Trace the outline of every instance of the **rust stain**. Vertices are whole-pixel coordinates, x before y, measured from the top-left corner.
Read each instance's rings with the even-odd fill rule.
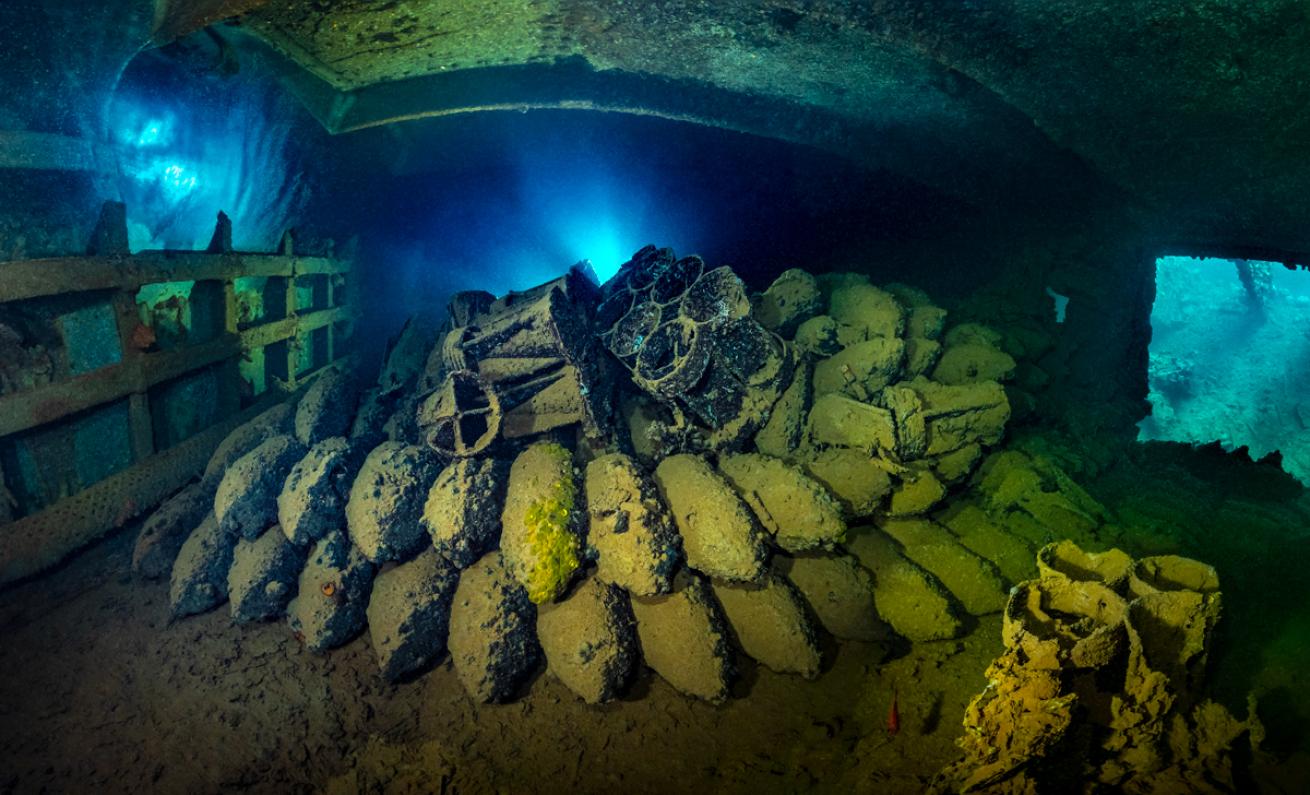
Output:
[[[137,324],[133,330],[131,337],[130,344],[136,349],[142,351],[148,351],[157,345],[157,336],[155,330],[150,326],[142,324]]]
[[[114,528],[122,528],[137,512],[137,506],[135,500],[131,498],[126,498],[122,504],[114,522]]]

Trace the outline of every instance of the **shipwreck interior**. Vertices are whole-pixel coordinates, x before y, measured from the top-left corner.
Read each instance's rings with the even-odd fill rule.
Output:
[[[1299,0],[933,2],[512,0],[5,0],[0,3],[0,678],[0,792],[570,792],[1303,793],[1310,781],[1310,83],[1310,7]]]

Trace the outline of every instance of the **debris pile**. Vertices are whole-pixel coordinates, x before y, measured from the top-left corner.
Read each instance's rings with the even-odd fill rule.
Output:
[[[595,345],[590,315],[595,302],[595,286],[576,268],[567,275],[532,290],[497,299],[485,293],[459,293],[451,303],[448,320],[452,325],[428,357],[423,381],[433,387],[418,405],[417,422],[426,443],[437,453],[450,457],[470,457],[560,428],[580,425],[588,437],[603,441],[608,433],[610,383],[609,364]]]
[[[934,791],[1002,793],[1082,790],[1089,781],[1117,791],[1142,793],[1236,791],[1232,760],[1239,743],[1258,740],[1260,729],[1253,716],[1240,722],[1221,705],[1199,699],[1199,689],[1221,602],[1218,579],[1213,567],[1174,555],[1133,559],[1117,549],[1090,554],[1067,540],[1043,547],[1037,559],[1040,576],[1016,586],[1004,611],[1003,637],[1007,650],[988,667],[988,687],[969,704],[964,717],[963,758],[940,772]]]
[[[633,256],[605,286],[604,299],[597,312],[597,327],[607,348],[630,373],[634,384],[671,411],[682,429],[694,423],[701,438],[710,447],[733,446],[748,438],[765,420],[790,379],[795,365],[794,351],[752,317],[750,300],[745,286],[729,267],[708,270],[699,256],[677,258],[671,249],[648,246]]]
[[[455,295],[443,326],[413,319],[389,348],[379,381],[369,389],[332,370],[293,405],[270,411],[234,432],[212,460],[202,487],[165,506],[142,541],[140,573],[155,576],[180,545],[173,571],[174,616],[206,611],[229,599],[238,621],[286,617],[308,648],[326,652],[367,629],[382,672],[391,681],[417,675],[449,652],[461,680],[478,701],[512,700],[541,664],[585,701],[597,703],[619,696],[641,662],[687,695],[717,702],[728,697],[740,653],[778,672],[817,677],[824,637],[878,644],[957,637],[975,616],[1001,611],[1009,586],[1030,579],[1033,551],[1070,527],[1092,532],[1105,513],[1050,461],[1018,451],[987,452],[1002,439],[1010,412],[1004,381],[1017,367],[991,330],[973,323],[955,324],[920,291],[902,285],[874,286],[865,276],[788,271],[755,296],[731,270],[647,246],[600,289],[579,269],[535,289],[498,298],[478,291]],[[182,523],[196,527],[183,544]]]

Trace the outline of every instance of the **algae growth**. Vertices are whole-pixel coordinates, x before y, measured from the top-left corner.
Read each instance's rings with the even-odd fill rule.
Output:
[[[532,562],[526,576],[525,586],[532,602],[540,604],[553,600],[562,592],[580,563],[578,553],[578,537],[570,530],[570,521],[573,514],[577,489],[570,477],[554,482],[549,496],[533,502],[527,509],[524,519],[527,530],[527,544]],[[568,452],[557,446],[558,453],[568,462]]]

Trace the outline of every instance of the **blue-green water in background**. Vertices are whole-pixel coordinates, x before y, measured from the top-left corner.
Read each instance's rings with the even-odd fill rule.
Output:
[[[1200,444],[1218,441],[1228,450],[1246,446],[1255,459],[1280,450],[1284,468],[1304,483],[1310,483],[1310,272],[1290,270],[1278,263],[1248,262],[1249,282],[1239,277],[1239,265],[1233,260],[1162,257],[1156,262],[1157,292],[1151,318],[1149,386],[1152,413],[1139,424],[1141,440],[1177,441]]]

